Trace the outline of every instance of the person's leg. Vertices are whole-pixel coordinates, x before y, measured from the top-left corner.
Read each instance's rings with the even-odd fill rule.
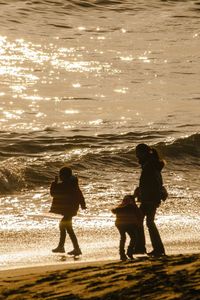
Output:
[[[120,259],[122,260],[126,260],[127,258],[125,252],[125,247],[126,237],[126,233],[123,227],[124,226],[117,226],[117,228],[119,232],[120,236],[119,249]]]
[[[72,226],[72,217],[69,217],[64,220],[66,220],[65,225],[67,232],[70,238],[73,245],[73,248],[75,248],[71,251],[67,253],[73,255],[78,255],[82,254],[79,246],[78,241]]]
[[[156,226],[155,221],[156,207],[149,207],[146,213],[146,223],[148,228],[151,241],[153,249],[152,254],[155,255],[161,255],[165,254],[165,250],[158,230]]]
[[[127,226],[127,232],[130,238],[129,246],[128,247],[127,252],[127,256],[131,259],[133,259],[133,254],[135,253],[135,249],[138,249],[137,241],[138,237],[137,234],[137,230],[136,226],[135,226],[132,224],[128,225]]]
[[[146,242],[145,238],[144,227],[143,222],[142,224],[140,227],[137,227],[137,236],[135,246],[134,254],[142,254],[146,253]],[[144,221],[145,214],[145,210],[143,210],[142,204],[140,207],[141,211],[142,209],[143,215],[143,221]]]
[[[51,251],[56,253],[58,253],[56,252],[63,253],[65,252],[64,246],[66,237],[65,217],[63,217],[60,222],[59,224],[60,234],[60,238],[58,246],[54,249]]]

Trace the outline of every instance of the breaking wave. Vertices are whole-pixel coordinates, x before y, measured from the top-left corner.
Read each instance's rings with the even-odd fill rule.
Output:
[[[163,134],[154,132],[130,133],[119,135],[112,135],[110,134],[91,137],[87,136],[57,137],[49,132],[45,137],[45,132],[39,133],[35,133],[24,135],[2,133],[0,141],[0,193],[6,193],[15,192],[22,189],[33,188],[49,184],[59,168],[65,164],[69,165],[77,172],[83,174],[91,174],[97,171],[106,169],[112,171],[117,172],[119,168],[122,170],[130,169],[137,164],[135,153],[135,147],[138,143],[145,142],[156,148],[163,158],[171,161],[185,164],[186,159],[197,166],[197,158],[200,154],[200,134],[197,133],[186,137],[176,139],[171,142],[161,142],[155,143],[155,137],[159,138]]]

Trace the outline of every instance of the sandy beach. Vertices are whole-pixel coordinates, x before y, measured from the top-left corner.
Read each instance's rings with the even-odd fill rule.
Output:
[[[199,299],[200,295],[200,254],[190,254],[186,255],[172,255],[157,259],[153,258],[145,257],[136,258],[132,261],[120,262],[121,261],[81,263],[80,264],[45,266],[3,271],[0,272],[0,299],[68,299],[72,300],[85,299],[163,299],[171,299],[192,300]]]

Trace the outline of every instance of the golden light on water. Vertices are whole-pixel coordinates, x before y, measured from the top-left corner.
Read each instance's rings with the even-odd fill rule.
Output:
[[[101,119],[96,119],[98,120],[89,121],[89,124],[94,126],[99,125],[103,123],[103,120]]]
[[[13,93],[21,94],[22,92],[26,90],[26,87],[21,85],[14,85],[9,87],[13,90]]]
[[[139,60],[141,60],[145,63],[150,63],[151,62],[150,59],[149,60],[147,56],[141,56],[140,55]]]
[[[80,112],[77,110],[72,109],[68,110],[65,110],[65,114],[77,114]]]
[[[86,29],[86,27],[82,26],[80,26],[79,25],[78,30],[83,31],[87,30]]]
[[[43,195],[40,193],[35,193],[32,198],[35,199],[41,199]]]
[[[45,113],[39,112],[34,116],[37,118],[43,118],[47,116]]]
[[[107,63],[101,64],[100,62],[96,61],[80,61],[76,60],[72,61],[67,60],[55,59],[51,61],[52,66],[56,68],[63,69],[64,69],[69,72],[81,72],[79,73],[86,72],[99,72],[106,69],[108,70],[110,69],[110,65]]]
[[[37,101],[42,100],[43,100],[43,97],[35,95],[29,95],[31,96],[25,95],[23,95],[23,98],[27,100]]]
[[[114,88],[114,92],[124,94],[126,94],[128,90],[128,88],[124,87],[123,88],[115,89]]]
[[[20,116],[16,114],[12,113],[8,111],[4,111],[3,114],[5,115],[6,119],[20,119]]]
[[[5,97],[9,94],[15,104],[18,102],[18,112],[12,109],[4,109],[8,102],[2,106],[0,120],[1,124],[5,123],[12,128],[16,126],[16,130],[22,130],[30,128],[36,130],[43,124],[37,124],[37,120],[48,118],[48,114],[44,111],[45,107],[43,104],[45,100],[51,102],[51,110],[61,111],[65,114],[70,115],[80,114],[80,110],[73,107],[69,109],[66,105],[61,107],[60,103],[64,100],[73,100],[79,98],[74,94],[83,88],[89,90],[84,83],[77,81],[76,77],[68,84],[64,78],[68,76],[67,73],[92,74],[96,77],[100,77],[105,73],[113,75],[120,73],[119,69],[115,68],[105,60],[88,59],[88,51],[85,46],[73,47],[68,47],[51,42],[47,44],[34,43],[25,39],[20,39],[10,40],[5,36],[0,36],[0,76],[3,77],[3,88],[6,89],[0,92],[0,97]],[[60,124],[66,129],[71,129],[77,127],[80,121],[70,124],[61,120]],[[87,125],[91,126],[100,125],[102,121],[93,121]],[[105,52],[96,48],[94,50],[97,56]],[[106,96],[98,92],[93,96],[102,98]],[[117,93],[126,93],[126,89],[117,89]],[[83,26],[79,26],[77,30],[82,31],[87,29]],[[27,118],[31,113],[33,117],[32,123]],[[97,25],[96,31],[101,33],[101,29]],[[60,125],[55,121],[49,121],[58,126]],[[67,94],[66,98],[64,89],[65,85]],[[98,36],[99,39],[104,39],[104,36]],[[69,84],[74,90],[69,90]],[[19,121],[23,116],[23,122]],[[35,106],[36,101],[39,106]],[[28,101],[26,105],[24,101]],[[16,123],[11,123],[15,120]],[[59,41],[59,38],[55,40]]]
[[[131,56],[122,56],[119,58],[123,61],[132,61],[134,58]]]
[[[79,83],[75,83],[71,85],[75,88],[80,88],[81,86],[81,84]]]
[[[200,33],[195,33],[193,36],[193,38],[198,38],[200,35]]]

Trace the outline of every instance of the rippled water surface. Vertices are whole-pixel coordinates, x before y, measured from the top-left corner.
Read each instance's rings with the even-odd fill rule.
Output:
[[[57,217],[48,213],[51,201],[48,187],[62,165],[68,163],[79,176],[80,184],[86,198],[88,208],[87,212],[81,212],[74,221],[84,253],[83,260],[103,259],[109,257],[117,257],[118,235],[114,226],[114,219],[110,211],[118,202],[124,194],[132,192],[138,181],[140,171],[135,156],[135,146],[142,141],[156,147],[167,161],[163,176],[170,195],[169,200],[160,207],[157,220],[168,253],[199,251],[199,230],[200,226],[199,211],[199,148],[200,144],[199,129],[199,114],[200,86],[199,88],[200,1],[141,1],[76,0],[72,1],[58,0],[21,1],[10,0],[0,2],[0,201],[0,238],[1,268],[41,263],[53,263],[69,259],[51,255],[51,249],[56,245],[58,238]]]

